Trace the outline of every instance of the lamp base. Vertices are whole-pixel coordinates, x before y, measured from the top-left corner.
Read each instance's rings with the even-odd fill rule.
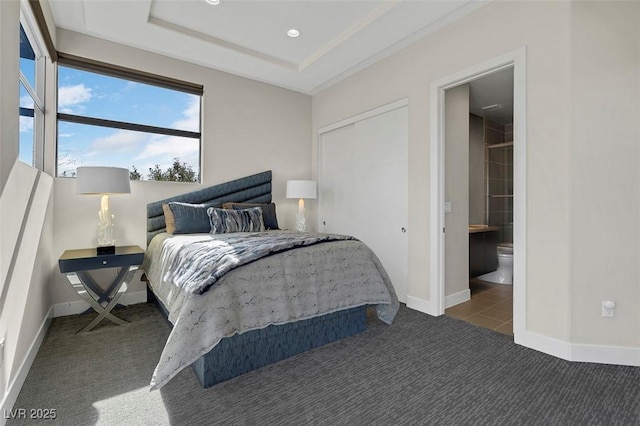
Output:
[[[299,232],[305,232],[306,230],[306,221],[304,213],[304,209],[303,211],[298,213],[296,217],[296,230]]]
[[[97,246],[96,251],[97,255],[111,255],[115,254],[115,246],[111,245],[113,246]]]

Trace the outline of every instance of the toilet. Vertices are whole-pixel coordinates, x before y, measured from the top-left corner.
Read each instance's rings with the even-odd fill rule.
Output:
[[[496,271],[476,277],[481,280],[493,283],[509,285],[513,284],[513,244],[509,243],[501,243],[497,245],[498,268]]]

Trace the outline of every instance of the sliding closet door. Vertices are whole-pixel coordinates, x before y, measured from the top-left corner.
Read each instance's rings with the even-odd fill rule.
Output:
[[[353,167],[353,159],[355,155],[355,125],[351,124],[337,129],[327,134],[322,135],[320,141],[320,166],[318,187],[319,193],[318,198],[319,202],[318,206],[319,232],[347,234],[354,229],[354,225],[357,221],[352,198],[356,187],[355,182],[356,171]]]
[[[400,300],[406,302],[408,271],[407,223],[408,219],[408,185],[407,166],[408,126],[407,107],[403,106],[356,122],[320,135],[319,144],[320,153],[319,178],[319,231],[353,235],[368,245],[380,259],[391,279]]]

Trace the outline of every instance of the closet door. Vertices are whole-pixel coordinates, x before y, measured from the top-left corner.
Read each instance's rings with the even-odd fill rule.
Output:
[[[332,131],[321,136],[319,147],[320,166],[318,184],[318,214],[319,224],[318,228],[320,232],[343,234],[348,234],[353,231],[356,220],[352,197],[355,190],[355,179],[356,173],[352,162],[355,157],[355,125],[351,124]]]
[[[406,302],[408,271],[407,223],[408,219],[408,181],[407,170],[408,124],[407,107],[403,106],[356,122],[320,135],[319,144],[320,153],[319,178],[319,231],[353,235],[369,246],[380,259],[390,277],[400,300]]]

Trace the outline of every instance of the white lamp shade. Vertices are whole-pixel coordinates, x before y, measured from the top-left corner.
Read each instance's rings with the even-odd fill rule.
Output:
[[[286,198],[305,199],[313,199],[317,198],[316,182],[311,180],[288,180],[286,187]]]
[[[125,168],[111,167],[78,167],[76,177],[76,192],[79,194],[107,194],[130,193],[130,181],[129,170]]]

